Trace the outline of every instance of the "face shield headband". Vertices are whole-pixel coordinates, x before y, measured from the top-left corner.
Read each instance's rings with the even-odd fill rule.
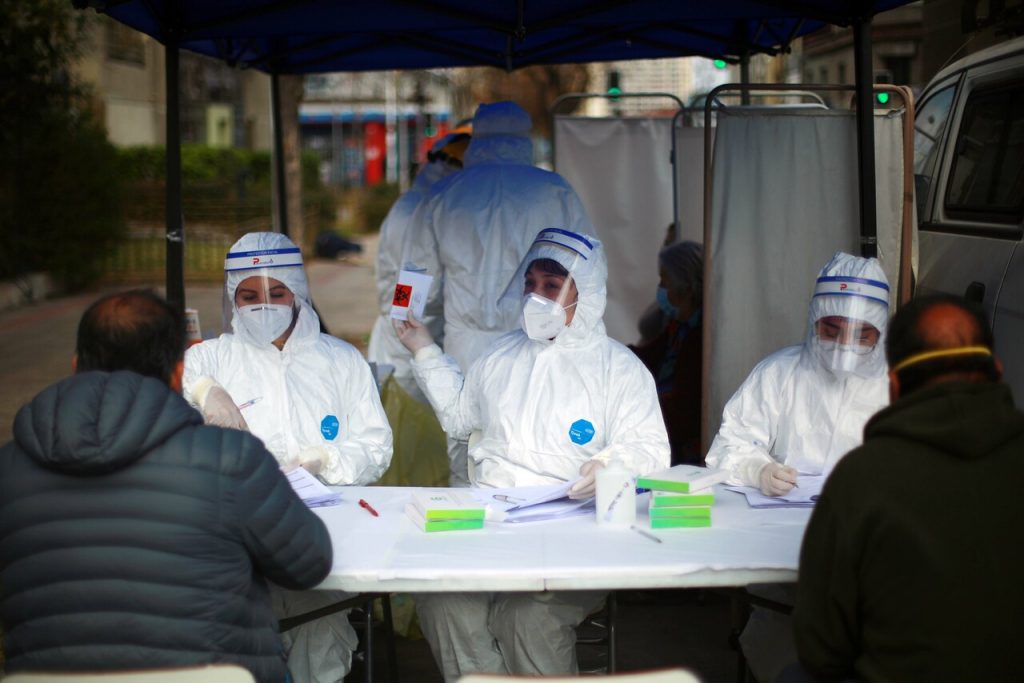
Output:
[[[885,364],[882,341],[888,315],[889,288],[885,282],[848,276],[824,276],[817,279],[811,310],[809,347],[825,368],[840,378],[852,375],[868,378],[885,374]]]
[[[229,252],[225,259],[225,282],[222,312],[226,329],[234,329],[238,332],[236,323],[242,325],[261,343],[269,343],[290,326],[305,284],[301,251],[296,247],[285,247],[277,249]],[[264,283],[264,304],[257,306],[238,304],[235,300],[238,287],[242,282],[253,276],[276,279],[283,283],[295,297],[296,301],[287,307],[271,303],[270,288]],[[302,282],[296,283],[296,274]]]

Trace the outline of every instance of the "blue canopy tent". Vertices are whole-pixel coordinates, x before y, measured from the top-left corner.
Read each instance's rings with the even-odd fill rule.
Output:
[[[195,0],[71,0],[77,8],[92,8],[157,39],[166,46],[167,94],[167,296],[173,304],[184,307],[183,238],[181,203],[178,96],[178,49],[184,49],[271,74],[279,203],[285,233],[280,127],[276,77],[281,74],[490,65],[510,71],[528,65],[693,56],[701,56],[745,64],[751,55],[785,53],[794,39],[829,24],[854,26],[858,102],[871,102],[871,16],[911,0],[717,0],[546,0],[542,2],[519,0]],[[874,145],[870,112],[858,107],[858,124],[862,236],[864,255],[875,255]]]

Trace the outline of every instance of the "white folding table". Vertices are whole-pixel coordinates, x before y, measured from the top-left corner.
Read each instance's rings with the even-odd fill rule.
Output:
[[[660,544],[630,529],[598,526],[593,516],[527,523],[486,523],[482,530],[427,533],[416,527],[403,511],[413,488],[391,487],[341,487],[342,501],[338,506],[315,509],[330,531],[334,549],[334,563],[329,577],[317,588],[362,593],[465,591],[530,591],[744,586],[755,583],[795,582],[799,549],[811,509],[750,509],[742,495],[717,487],[711,528],[650,529],[646,512],[648,494],[638,496],[637,526],[663,540]],[[376,518],[357,504],[363,498],[381,514]]]

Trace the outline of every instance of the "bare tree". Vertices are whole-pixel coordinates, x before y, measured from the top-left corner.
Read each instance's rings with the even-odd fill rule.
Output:
[[[477,104],[502,100],[513,100],[532,116],[535,134],[550,138],[551,134],[549,111],[556,98],[565,93],[586,91],[589,83],[589,74],[587,66],[583,64],[537,65],[517,70],[510,73],[490,67],[464,69],[457,80],[459,90],[456,94],[457,107],[471,115]]]

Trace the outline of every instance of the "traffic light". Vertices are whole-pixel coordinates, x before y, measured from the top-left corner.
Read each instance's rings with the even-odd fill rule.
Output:
[[[619,99],[618,95],[622,93],[620,86],[620,72],[617,70],[611,70],[607,72],[607,93],[612,101],[618,101]]]
[[[722,59],[716,59],[712,61],[715,68],[721,70],[725,69],[729,66],[726,61]]]
[[[884,105],[888,104],[891,95],[887,92],[878,92],[875,97],[878,104]]]

